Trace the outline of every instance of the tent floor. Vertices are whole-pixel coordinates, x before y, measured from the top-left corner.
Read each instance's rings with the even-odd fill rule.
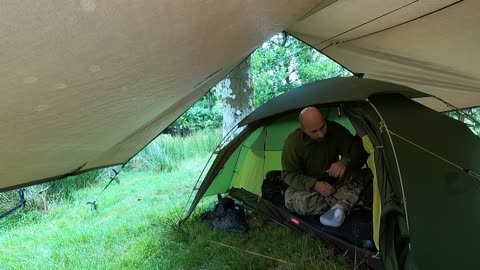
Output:
[[[302,216],[291,212],[284,206],[284,198],[279,192],[269,201],[277,206],[289,212],[296,217],[304,222],[308,223],[319,230],[329,233],[353,245],[373,251],[377,251],[376,250],[373,244],[373,235],[372,214],[371,209],[360,207],[353,208],[350,213],[345,219],[344,223],[339,227],[331,227],[322,225],[319,221],[320,215],[310,215]]]
[[[229,192],[230,196],[242,202],[247,207],[264,215],[274,221],[291,229],[300,233],[309,234],[330,246],[340,254],[344,254],[357,263],[358,269],[384,269],[383,264],[375,255],[376,251],[364,247],[366,240],[371,241],[372,231],[371,212],[362,210],[352,212],[343,225],[337,228],[327,227],[320,224],[319,220],[319,216],[300,216],[293,213],[286,209],[280,196],[276,196],[271,200],[267,200],[256,195],[244,189],[231,188]]]

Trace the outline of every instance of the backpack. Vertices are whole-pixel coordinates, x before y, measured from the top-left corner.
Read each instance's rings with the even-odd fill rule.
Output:
[[[223,230],[231,232],[245,232],[248,228],[245,217],[245,211],[244,207],[240,205],[235,203],[233,199],[227,197],[223,198],[220,194],[217,194],[218,201],[213,210],[204,213],[201,219],[210,225],[211,228],[215,230]]]

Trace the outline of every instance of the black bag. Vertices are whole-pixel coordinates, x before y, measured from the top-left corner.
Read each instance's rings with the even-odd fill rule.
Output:
[[[262,187],[262,198],[263,198],[280,206],[284,206],[284,193],[288,186],[284,183],[281,177],[281,171],[269,171],[266,175],[266,177],[263,182]]]
[[[228,197],[224,198],[218,193],[218,202],[212,211],[208,211],[203,215],[201,219],[206,222],[210,225],[212,229],[217,230],[223,230],[231,232],[243,232],[247,230],[248,226],[245,219],[245,210],[243,206],[235,204],[234,200]]]

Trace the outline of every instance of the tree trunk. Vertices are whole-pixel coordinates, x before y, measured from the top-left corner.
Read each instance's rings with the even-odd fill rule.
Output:
[[[223,99],[223,136],[225,137],[233,127],[246,116],[253,111],[253,93],[251,77],[250,61],[250,57],[249,57],[228,74],[226,78],[221,82]],[[225,145],[241,132],[241,129],[237,129],[236,131],[231,133],[222,145]]]

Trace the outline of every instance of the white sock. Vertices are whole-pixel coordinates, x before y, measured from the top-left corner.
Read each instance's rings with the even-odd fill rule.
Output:
[[[337,227],[341,226],[343,224],[345,217],[346,207],[341,204],[336,203],[329,211],[320,216],[320,223],[326,226]]]

